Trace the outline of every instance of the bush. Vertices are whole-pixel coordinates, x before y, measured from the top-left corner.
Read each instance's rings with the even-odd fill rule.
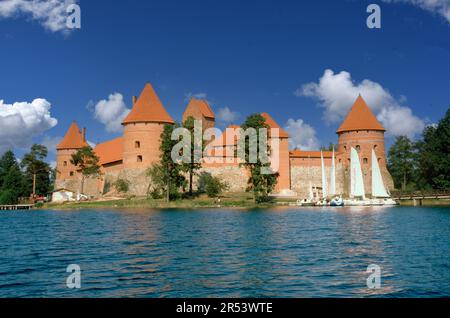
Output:
[[[210,197],[216,197],[221,193],[228,188],[228,185],[224,182],[222,182],[219,178],[215,177],[214,178],[211,174],[204,172],[202,174],[201,172],[198,182],[198,188],[199,192],[204,193],[205,193]]]
[[[129,191],[129,181],[124,179],[117,179],[114,183],[114,187],[116,190],[117,191],[121,193],[125,193]]]

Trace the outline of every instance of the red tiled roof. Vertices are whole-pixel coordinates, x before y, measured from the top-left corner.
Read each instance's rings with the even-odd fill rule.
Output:
[[[85,140],[84,141],[83,135],[78,126],[74,121],[69,128],[61,142],[57,145],[56,149],[58,150],[67,149],[80,149],[84,147],[89,146],[88,145]]]
[[[197,98],[192,98],[189,103],[188,107],[197,107],[205,118],[215,119],[215,115],[214,113],[210,107],[209,103],[205,100],[195,99]]]
[[[279,137],[282,138],[288,138],[289,136],[290,135],[275,122],[275,120],[267,113],[265,112],[260,115],[266,120],[266,124],[271,128],[278,128],[279,130]],[[269,133],[270,135],[270,130]]]
[[[120,137],[115,139],[102,143],[95,145],[97,146],[93,149],[99,158],[99,163],[102,165],[119,161],[123,161],[123,139],[124,138]]]
[[[381,125],[364,100],[361,95],[359,95],[352,107],[350,111],[341,125],[338,129],[336,133],[340,133],[348,131],[365,130],[374,130],[385,131],[385,128]]]
[[[305,158],[320,158],[321,156],[321,151],[309,151],[297,150],[289,151],[290,157]],[[332,158],[332,151],[323,151],[323,157],[326,158]]]
[[[142,122],[172,123],[175,123],[171,116],[167,112],[153,88],[148,82],[144,88],[141,94],[137,100],[128,116],[124,119],[123,124],[127,124],[131,123]]]

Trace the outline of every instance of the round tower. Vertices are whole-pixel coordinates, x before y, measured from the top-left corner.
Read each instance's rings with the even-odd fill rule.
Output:
[[[349,113],[337,131],[338,137],[337,164],[341,164],[344,168],[344,192],[349,193],[349,181],[350,151],[352,147],[358,152],[363,174],[366,193],[371,193],[372,151],[373,149],[380,167],[385,185],[389,189],[393,189],[393,183],[392,178],[387,169],[385,150],[385,141],[384,137],[385,129],[377,119],[361,96],[358,97]]]
[[[137,100],[133,99],[134,103],[131,111],[122,123],[124,127],[123,136],[123,165],[124,169],[146,169],[160,160],[160,136],[163,130],[165,124],[172,124],[175,122],[167,112],[154,90],[150,84],[146,84],[141,94]]]
[[[70,163],[72,154],[76,153],[76,151],[84,147],[88,146],[85,137],[85,128],[82,132],[76,123],[77,122],[73,122],[69,128],[66,134],[60,143],[56,147],[57,152],[56,159],[56,188],[63,187],[65,181],[75,181],[79,179],[79,176],[76,167]]]

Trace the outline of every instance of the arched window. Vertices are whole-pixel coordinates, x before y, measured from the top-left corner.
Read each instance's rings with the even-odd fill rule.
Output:
[[[377,149],[378,145],[374,145],[373,148],[374,150]]]
[[[72,171],[70,171],[70,176],[74,176],[74,172]]]
[[[356,150],[359,152],[361,150],[361,146],[360,145],[356,145]]]
[[[139,149],[141,145],[140,142],[141,141],[135,141],[135,148],[138,149]]]
[[[347,148],[344,144],[344,149],[346,152]]]
[[[143,160],[143,159],[142,155],[138,155],[137,158],[137,162],[142,162]]]
[[[368,158],[363,158],[363,163],[366,164],[368,163]]]
[[[337,160],[339,161],[340,164],[342,160],[341,159]]]
[[[64,161],[63,164],[63,166],[67,166],[67,161]]]

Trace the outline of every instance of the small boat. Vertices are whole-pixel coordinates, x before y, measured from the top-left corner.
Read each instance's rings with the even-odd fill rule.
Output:
[[[315,203],[315,206],[327,206],[328,204],[327,200],[326,199],[322,199]]]
[[[330,202],[330,206],[344,206],[344,199],[343,201],[342,197],[337,197],[333,198]]]
[[[296,203],[297,206],[315,206],[316,203],[313,201],[308,199],[305,199],[301,200],[297,200]]]

